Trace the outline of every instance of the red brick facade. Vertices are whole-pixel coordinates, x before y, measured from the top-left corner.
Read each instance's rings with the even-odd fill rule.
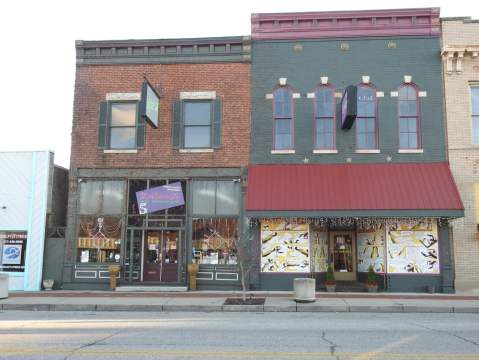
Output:
[[[239,167],[248,165],[250,142],[250,63],[211,63],[205,64],[105,65],[77,65],[72,140],[71,168],[156,168],[209,167]],[[105,100],[106,93],[139,92],[145,75],[161,96],[159,128],[155,129],[146,123],[145,146],[136,153],[128,154],[118,154],[104,153],[103,149],[98,148],[98,126],[100,102]],[[216,96],[223,101],[222,137],[222,146],[211,153],[182,153],[172,148],[172,104],[179,99],[180,91],[216,91]]]

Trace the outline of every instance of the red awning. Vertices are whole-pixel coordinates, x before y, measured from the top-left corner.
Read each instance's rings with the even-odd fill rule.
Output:
[[[249,165],[246,208],[247,212],[285,211],[316,211],[391,210],[450,210],[457,216],[458,212],[462,213],[464,208],[459,194],[447,163],[402,163],[366,164],[303,164],[271,165]]]

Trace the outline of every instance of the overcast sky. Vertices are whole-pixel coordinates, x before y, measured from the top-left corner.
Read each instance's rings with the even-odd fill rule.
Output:
[[[441,17],[462,16],[479,17],[479,5],[477,0],[435,0],[370,1],[256,0],[229,1],[225,0],[175,0],[171,1],[151,0],[84,0],[42,1],[2,0],[0,6],[0,96],[2,107],[0,122],[0,151],[21,150],[54,150],[57,164],[68,167],[69,163],[75,65],[74,40],[162,38],[245,35],[250,34],[250,14],[260,12],[317,11],[375,9],[405,7],[441,7]]]

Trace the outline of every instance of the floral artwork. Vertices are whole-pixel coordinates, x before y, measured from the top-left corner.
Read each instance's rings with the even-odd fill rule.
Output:
[[[261,272],[310,272],[309,233],[309,225],[304,223],[270,220],[272,221],[262,221],[261,226]]]
[[[367,272],[370,265],[373,266],[374,271],[378,273],[384,273],[384,259],[385,237],[385,229],[383,224],[378,229],[358,229],[357,236],[357,244],[358,252],[357,256],[358,262],[358,272]]]
[[[312,226],[310,234],[311,234],[311,265],[314,272],[326,272],[328,265],[328,241],[327,232],[321,228],[317,228]]]
[[[430,219],[420,219],[414,224],[405,224],[397,223],[388,226],[387,237],[387,260],[389,273],[416,273],[437,274],[440,272],[439,267],[439,256],[437,226],[436,220]]]

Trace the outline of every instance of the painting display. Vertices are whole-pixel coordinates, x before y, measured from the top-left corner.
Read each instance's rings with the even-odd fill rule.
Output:
[[[437,222],[433,219],[419,219],[415,222],[402,223],[398,222],[387,227],[387,263],[388,273],[401,273],[405,274],[412,273],[439,274],[439,254],[438,245]]]
[[[376,229],[358,229],[357,236],[357,249],[358,272],[367,272],[370,266],[373,266],[374,271],[377,273],[384,273],[385,269],[384,259],[385,239],[385,229],[384,225],[380,225],[380,227]]]
[[[261,272],[287,272],[304,273],[310,271],[310,256],[309,249],[310,245],[309,234],[309,225],[305,223],[282,220],[267,220],[261,222]]]
[[[326,272],[328,265],[328,235],[326,230],[318,227],[311,225],[311,265],[314,272]]]

